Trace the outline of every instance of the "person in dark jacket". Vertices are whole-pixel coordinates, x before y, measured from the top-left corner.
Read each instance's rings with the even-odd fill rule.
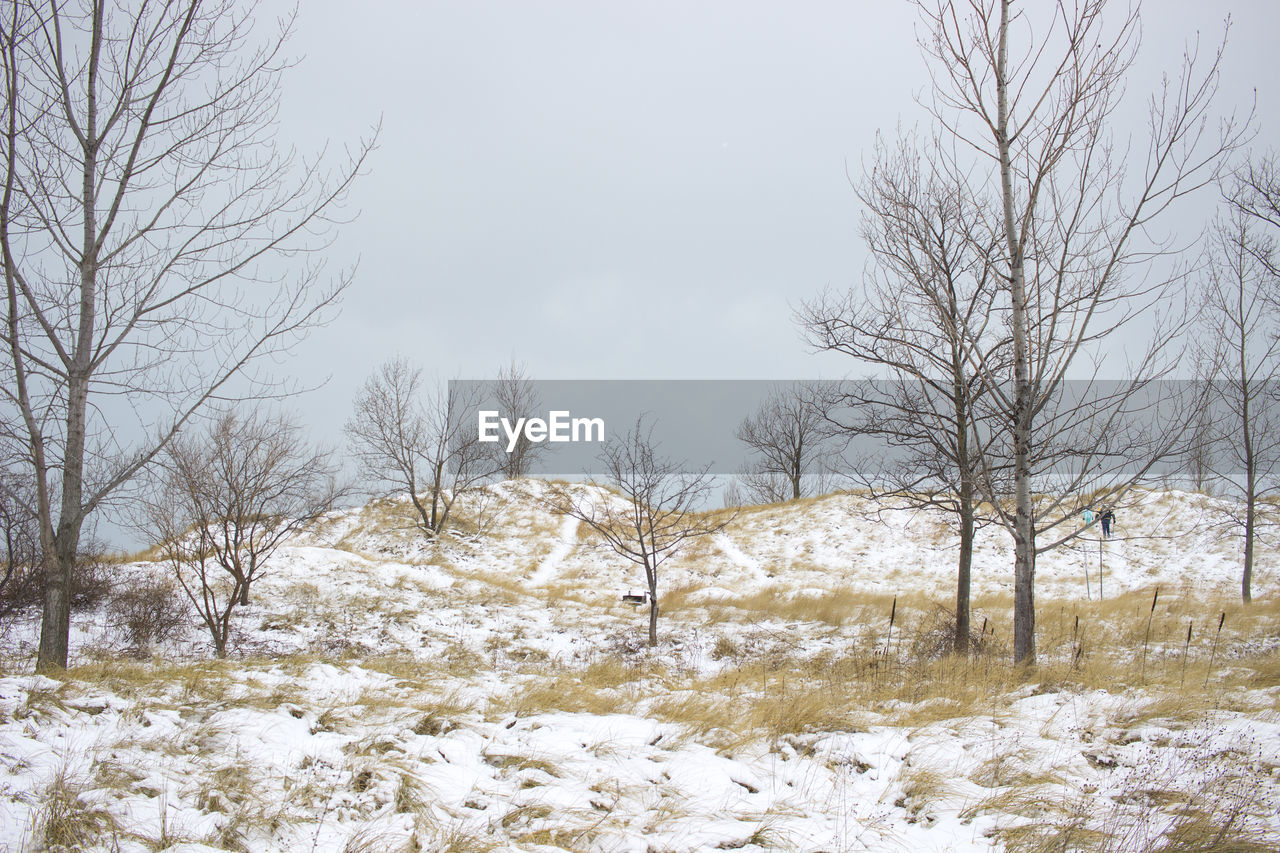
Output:
[[[1114,513],[1109,507],[1104,509],[1100,517],[1103,539],[1110,538],[1111,526],[1114,520]]]

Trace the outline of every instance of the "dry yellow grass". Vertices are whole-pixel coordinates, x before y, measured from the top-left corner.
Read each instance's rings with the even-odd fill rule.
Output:
[[[665,672],[661,667],[632,667],[615,658],[606,658],[579,668],[547,666],[533,668],[521,687],[508,696],[496,698],[489,713],[501,715],[514,712],[521,715],[549,711],[564,711],[603,714],[628,712],[634,709],[641,696],[661,688]]]
[[[1158,601],[1144,667],[1140,657],[1151,600],[1145,590],[1098,602],[1041,603],[1039,666],[1029,672],[1012,667],[1002,638],[1009,633],[1012,606],[1007,596],[984,596],[975,603],[974,634],[986,619],[983,652],[969,660],[942,653],[950,636],[945,604],[921,596],[899,597],[892,641],[887,630],[892,597],[842,591],[787,596],[780,586],[729,601],[712,599],[696,607],[684,599],[697,591],[683,589],[663,612],[678,619],[702,609],[720,621],[822,621],[829,625],[870,626],[839,654],[825,653],[806,658],[801,649],[755,647],[749,634],[724,634],[714,641],[711,652],[725,667],[714,676],[681,680],[666,694],[655,696],[645,708],[658,718],[683,725],[699,735],[726,729],[741,738],[777,738],[780,734],[856,726],[868,720],[914,728],[949,719],[1003,715],[1018,687],[1029,681],[1049,690],[1132,689],[1142,698],[1133,705],[1133,719],[1160,719],[1174,724],[1190,721],[1216,708],[1231,707],[1233,693],[1254,686],[1273,686],[1280,671],[1280,662],[1260,644],[1256,653],[1247,652],[1251,641],[1274,635],[1280,620],[1276,606],[1241,608],[1233,604],[1169,596]],[[1210,669],[1217,615],[1225,610],[1229,613]],[[1187,619],[1201,613],[1190,644],[1185,643]],[[1231,648],[1230,667],[1225,662],[1226,649]]]
[[[533,591],[550,609],[568,602],[580,605],[596,605],[596,590],[585,586],[581,581],[575,582],[575,577],[571,575],[559,582],[550,584]]]
[[[115,819],[106,809],[88,803],[81,797],[82,781],[71,779],[65,771],[59,771],[42,793],[40,807],[33,812],[33,825],[28,828],[28,833],[40,850],[79,850],[94,846],[100,841],[119,834]]]

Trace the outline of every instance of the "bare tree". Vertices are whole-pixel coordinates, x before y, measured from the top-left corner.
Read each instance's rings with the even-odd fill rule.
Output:
[[[1225,153],[1241,141],[1240,125],[1228,119],[1215,127],[1211,113],[1220,49],[1205,61],[1191,50],[1178,73],[1151,99],[1144,155],[1114,142],[1108,123],[1120,107],[1127,72],[1136,56],[1140,33],[1137,5],[1109,9],[1107,0],[1063,0],[1034,7],[1005,0],[916,0],[924,21],[921,43],[934,82],[929,106],[941,144],[936,166],[972,187],[989,186],[1000,228],[1000,244],[989,260],[1008,298],[997,305],[1011,352],[998,369],[979,364],[1004,436],[994,445],[1007,461],[985,469],[1006,476],[1013,486],[1010,504],[998,503],[1000,521],[1014,537],[1014,660],[1027,665],[1035,662],[1034,566],[1036,554],[1076,535],[1067,528],[1077,494],[1088,484],[1119,494],[1171,450],[1166,443],[1145,447],[1140,457],[1119,436],[1144,411],[1149,421],[1157,388],[1150,382],[1177,361],[1170,344],[1179,334],[1177,298],[1184,279],[1160,262],[1180,249],[1172,240],[1152,238],[1157,218],[1182,198],[1217,179]],[[1148,321],[1163,307],[1143,348],[1124,352],[1127,379],[1103,388],[1095,383],[1105,375],[1103,340],[1140,318]],[[1086,377],[1085,388],[1069,389],[1064,385],[1074,373]],[[1182,438],[1185,422],[1167,436]],[[1050,501],[1036,503],[1036,494],[1052,494]],[[1058,526],[1048,542],[1036,538]],[[1053,471],[1055,482],[1036,481]],[[1190,406],[1178,412],[1190,420]]]
[[[757,410],[742,421],[736,431],[736,437],[752,449],[753,455],[738,479],[748,498],[757,503],[774,503],[797,499],[823,490],[830,472],[830,425],[825,416],[823,405],[827,395],[826,387],[818,383],[800,383],[775,388]]]
[[[872,258],[860,291],[829,293],[803,306],[798,318],[811,344],[821,350],[840,352],[889,375],[886,380],[841,382],[824,408],[837,432],[856,441],[875,441],[882,445],[854,463],[851,476],[874,496],[913,506],[938,508],[955,516],[959,541],[954,648],[958,654],[968,654],[972,550],[980,520],[978,480],[982,451],[975,427],[984,386],[980,363],[994,363],[1006,341],[999,337],[989,345],[987,330],[998,288],[988,260],[994,240],[983,209],[968,187],[948,176],[931,171],[915,140],[904,136],[892,149],[878,142],[873,168],[855,187],[864,207],[861,232]],[[973,353],[979,341],[990,349]]]
[[[148,503],[147,519],[180,585],[210,632],[217,657],[225,657],[233,609],[250,603],[250,589],[280,546],[299,529],[332,508],[343,492],[336,479],[337,468],[330,452],[312,448],[305,441],[301,427],[290,417],[255,410],[243,415],[230,408],[217,415],[203,435],[179,435],[166,448],[156,492]]]
[[[332,173],[323,157],[301,160],[275,138],[281,76],[288,64],[281,54],[291,23],[254,45],[255,6],[229,0],[123,4],[94,0],[73,4],[14,0],[0,19],[0,42],[6,99],[0,129],[3,187],[0,197],[0,235],[6,287],[0,370],[4,418],[20,430],[33,473],[41,547],[48,560],[38,666],[65,667],[68,656],[70,589],[82,527],[89,516],[152,461],[194,413],[238,378],[240,395],[286,391],[254,368],[263,357],[283,353],[311,327],[329,318],[350,275],[329,278],[313,252],[325,248],[336,208],[370,149],[365,144]]]
[[[1276,491],[1280,469],[1280,404],[1273,381],[1280,369],[1280,277],[1268,261],[1273,255],[1273,243],[1258,232],[1258,220],[1236,208],[1230,219],[1216,223],[1211,248],[1211,258],[1201,319],[1205,336],[1214,350],[1209,361],[1217,368],[1209,385],[1214,406],[1215,450],[1209,466],[1214,478],[1228,494],[1238,494],[1244,501],[1243,517],[1233,514],[1231,520],[1242,529],[1244,537],[1241,589],[1243,602],[1250,603],[1256,536],[1265,497]]]
[[[446,383],[433,388],[424,387],[422,372],[402,357],[385,362],[367,379],[355,398],[353,415],[344,429],[368,478],[406,491],[416,511],[418,528],[429,538],[437,538],[448,524],[454,504],[462,494],[493,474],[495,461],[480,442],[475,419],[475,401],[460,383]]]
[[[514,363],[499,371],[492,390],[501,415],[513,422],[520,418],[536,416],[541,410],[541,404],[534,382],[526,374],[524,366]],[[497,470],[503,479],[516,479],[526,477],[539,457],[548,450],[548,444],[531,442],[522,430],[515,438],[513,447],[508,451],[505,443],[494,444]]]
[[[1195,491],[1207,494],[1211,493],[1214,478],[1213,473],[1218,461],[1218,444],[1215,434],[1217,428],[1214,419],[1215,411],[1207,404],[1199,412],[1194,421],[1176,480],[1181,485],[1189,485]],[[1214,398],[1207,385],[1211,380],[1201,379],[1193,381],[1206,386],[1194,396],[1210,401]],[[1218,354],[1214,354],[1209,364],[1218,363]],[[1200,372],[1213,373],[1215,369],[1211,367]]]
[[[606,443],[599,456],[610,484],[620,493],[617,498],[603,489],[559,488],[551,492],[548,499],[553,510],[576,518],[600,535],[610,549],[644,569],[648,590],[648,645],[656,646],[659,611],[659,579],[661,566],[691,540],[721,531],[732,519],[732,514],[709,514],[699,512],[713,484],[708,468],[688,473],[681,464],[659,456],[649,427],[641,416],[633,430]]]

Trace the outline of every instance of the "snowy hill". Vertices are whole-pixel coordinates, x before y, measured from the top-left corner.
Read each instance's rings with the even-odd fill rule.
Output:
[[[64,681],[28,674],[34,620],[9,627],[0,690],[0,849],[228,850],[964,850],[1081,849],[1139,850],[1221,834],[1244,850],[1280,846],[1280,622],[1274,542],[1259,550],[1252,609],[1238,607],[1239,539],[1216,524],[1220,508],[1212,498],[1177,492],[1143,493],[1120,509],[1115,538],[1100,545],[1093,534],[1037,560],[1040,671],[1025,681],[1006,662],[1012,555],[1007,533],[982,529],[974,555],[975,627],[982,621],[985,653],[969,663],[937,656],[954,590],[955,535],[944,516],[884,507],[847,493],[740,512],[724,531],[690,548],[663,567],[660,648],[643,649],[643,613],[620,601],[622,593],[644,589],[643,577],[578,523],[552,513],[539,498],[544,485],[526,481],[495,485],[466,507],[455,533],[436,548],[414,531],[407,501],[383,500],[331,515],[288,543],[254,587],[254,604],[236,611],[231,660],[214,662],[198,625],[158,646],[155,659],[133,662],[106,608],[75,619],[75,667]],[[165,572],[163,564],[121,566],[125,577]]]

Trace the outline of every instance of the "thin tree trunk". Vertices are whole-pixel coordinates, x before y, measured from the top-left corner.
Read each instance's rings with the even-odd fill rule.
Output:
[[[421,522],[425,533],[430,537],[433,531],[431,513],[422,502],[418,495],[416,478],[410,474],[408,488],[410,499],[419,516]]]
[[[1254,556],[1257,495],[1256,472],[1256,461],[1254,457],[1251,426],[1249,422],[1248,385],[1246,385],[1243,407],[1243,429],[1246,483],[1245,487],[1246,507],[1242,583],[1241,589],[1243,603],[1247,604],[1251,603],[1251,586]]]
[[[975,522],[973,465],[970,459],[968,426],[970,407],[968,389],[964,380],[965,357],[957,329],[951,336],[952,398],[954,402],[955,422],[955,456],[959,477],[958,509],[960,538],[957,571],[956,616],[954,651],[957,655],[967,656],[969,652],[971,595],[971,569]],[[948,287],[948,313],[951,318],[961,317],[954,287]]]
[[[440,499],[440,485],[442,474],[442,463],[436,463],[433,469],[433,481],[431,487],[431,509],[429,525],[432,537],[436,535],[440,529],[438,525],[438,515]]]
[[[646,574],[649,590],[648,646],[652,647],[657,645],[657,626],[659,611],[657,588],[656,570],[646,565]]]
[[[973,502],[973,484],[966,479],[962,479],[959,512],[960,542],[957,575],[955,654],[966,656],[969,652],[971,589],[971,567],[975,524]]]
[[[1244,279],[1240,276],[1237,298],[1240,314],[1238,325],[1240,336],[1238,344],[1241,391],[1241,420],[1244,464],[1246,481],[1245,486],[1246,508],[1244,552],[1241,590],[1243,603],[1251,604],[1251,591],[1257,494],[1257,461],[1255,457],[1253,429],[1250,404],[1253,388],[1250,380],[1246,355],[1248,348],[1246,329]]]
[[[1245,604],[1251,603],[1251,585],[1254,556],[1254,550],[1256,510],[1256,496],[1253,492],[1251,483],[1246,506],[1246,518],[1242,583],[1242,599]]]
[[[996,131],[999,153],[1004,228],[1010,267],[1011,318],[1014,368],[1013,442],[1014,484],[1014,660],[1016,664],[1031,666],[1035,665],[1034,616],[1034,539],[1030,481],[1031,405],[1030,371],[1026,322],[1026,286],[1022,243],[1015,224],[1012,168],[1010,150],[1007,61],[1010,0],[1002,0],[996,77],[998,120]]]
[[[55,534],[53,560],[46,559],[46,587],[37,664],[38,670],[65,669],[68,663],[71,587],[83,520],[83,473],[86,427],[89,366],[86,362],[91,347],[94,330],[95,266],[88,260],[81,264],[81,283],[80,316],[77,344],[70,373],[66,427],[67,436],[62,469],[59,520]],[[86,223],[86,241],[91,243],[92,221]],[[86,196],[91,197],[90,175],[86,169]],[[86,220],[92,220],[92,213],[87,213]]]

